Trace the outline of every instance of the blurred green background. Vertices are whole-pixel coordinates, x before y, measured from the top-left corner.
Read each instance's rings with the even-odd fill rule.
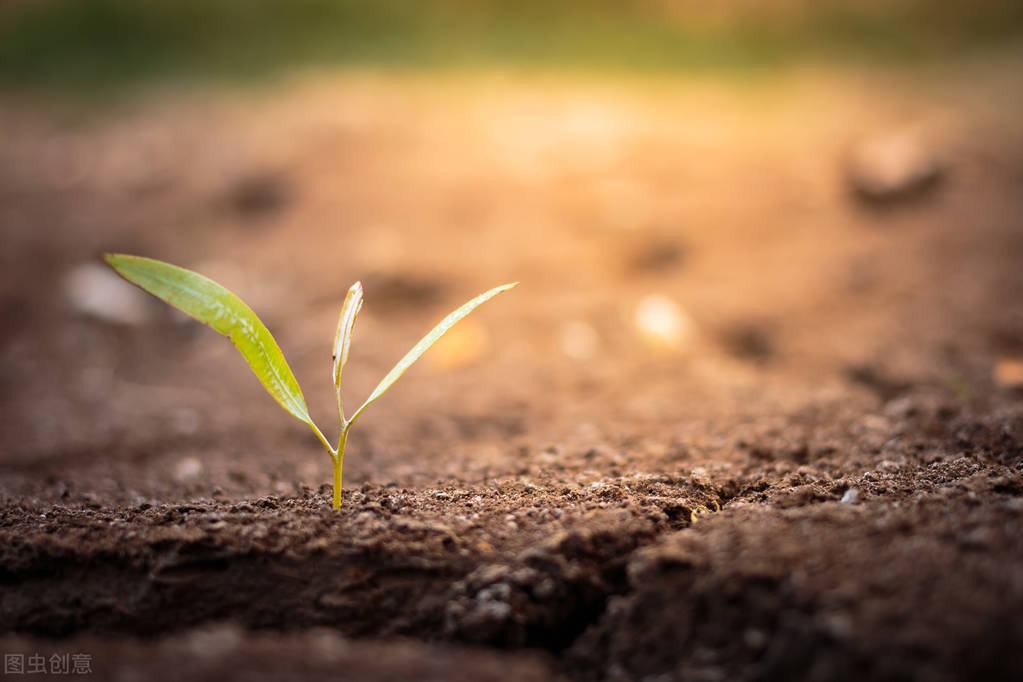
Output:
[[[997,49],[1023,39],[1023,3],[1018,0],[866,0],[779,0],[775,2],[736,0],[714,3],[661,0],[605,0],[546,2],[539,0],[374,0],[8,0],[0,5],[0,87],[7,89],[89,89],[157,81],[265,77],[286,68],[331,65],[413,68],[505,67],[644,70],[725,68],[754,69],[805,60],[941,60],[979,49]]]

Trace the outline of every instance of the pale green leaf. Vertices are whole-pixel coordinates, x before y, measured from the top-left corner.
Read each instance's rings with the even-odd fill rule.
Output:
[[[315,428],[309,415],[301,390],[278,345],[269,331],[252,310],[237,296],[219,284],[199,274],[158,260],[121,254],[106,254],[105,259],[122,277],[230,338],[270,394],[291,414],[301,421]]]
[[[361,282],[356,282],[349,290],[343,303],[337,327],[333,348],[332,359],[333,364],[332,371],[335,385],[339,390],[341,386],[341,376],[343,368],[347,361],[349,353],[352,333],[357,316],[362,307],[363,293]]]
[[[517,286],[518,282],[514,282],[497,287],[480,295],[469,301],[448,315],[425,336],[396,364],[376,387],[365,402],[352,416],[349,422],[353,422],[362,412],[366,407],[378,398],[448,330],[480,305],[498,294]]]

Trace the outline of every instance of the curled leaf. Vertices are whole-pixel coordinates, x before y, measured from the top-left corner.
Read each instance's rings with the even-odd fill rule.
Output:
[[[293,416],[316,429],[308,412],[301,390],[278,345],[268,329],[256,315],[238,296],[219,284],[195,272],[153,259],[120,254],[106,254],[105,259],[122,277],[230,338],[269,393]]]
[[[355,321],[363,303],[363,290],[361,282],[356,282],[349,290],[343,303],[334,340],[332,357],[333,365],[333,377],[336,388],[340,388],[342,370],[347,361],[351,342],[351,337]]]

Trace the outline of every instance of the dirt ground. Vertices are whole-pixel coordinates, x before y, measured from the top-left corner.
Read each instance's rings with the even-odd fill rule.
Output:
[[[172,90],[96,108],[7,97],[0,104],[0,472],[0,649],[7,655],[85,653],[97,679],[283,680],[329,676],[355,680],[1007,680],[1023,678],[1023,122],[1023,57],[1011,54],[983,63],[899,70],[797,69],[757,76],[602,79],[588,76],[307,74],[259,91]],[[330,510],[330,462],[309,430],[275,406],[225,339],[147,299],[120,299],[89,264],[105,251],[140,253],[198,269],[242,295],[274,331],[322,428],[335,433],[329,355],[338,308],[350,283],[361,278],[367,294],[345,379],[353,405],[434,322],[472,295],[508,280],[523,283],[471,316],[363,416],[350,436],[342,510]],[[938,170],[927,188],[886,202],[865,202],[851,190],[846,169],[859,144],[907,130]]]

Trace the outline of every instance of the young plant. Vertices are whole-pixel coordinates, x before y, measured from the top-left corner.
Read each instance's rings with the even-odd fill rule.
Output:
[[[237,296],[226,288],[199,274],[158,260],[122,254],[106,254],[105,260],[123,278],[229,337],[267,390],[288,413],[309,426],[330,454],[333,466],[333,508],[340,509],[342,482],[342,465],[348,433],[353,423],[371,403],[379,397],[452,326],[490,298],[517,285],[517,282],[499,286],[467,302],[446,317],[414,346],[385,376],[362,405],[346,418],[342,404],[342,370],[347,361],[354,324],[363,302],[362,286],[358,282],[350,288],[343,304],[335,336],[332,357],[332,375],[336,391],[340,428],[338,445],[333,447],[309,415],[301,390],[276,341],[256,314]]]

